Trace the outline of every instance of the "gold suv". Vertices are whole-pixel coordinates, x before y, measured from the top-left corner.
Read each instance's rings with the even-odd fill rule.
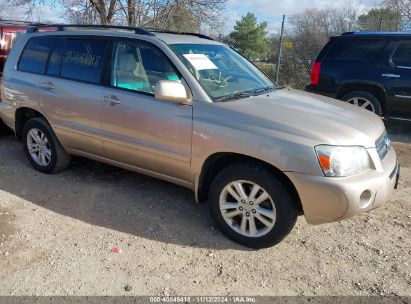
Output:
[[[71,155],[82,156],[155,177],[192,189],[198,202],[207,201],[217,224],[228,237],[247,246],[258,248],[271,246],[281,241],[292,229],[298,215],[303,215],[308,223],[317,224],[337,221],[378,207],[389,198],[398,181],[399,165],[381,119],[371,112],[325,97],[278,87],[253,65],[229,47],[202,35],[152,31],[140,28],[68,25],[49,25],[30,29],[16,41],[5,66],[0,107],[1,118],[22,141],[27,158],[35,169],[45,173],[57,173],[69,165]]]

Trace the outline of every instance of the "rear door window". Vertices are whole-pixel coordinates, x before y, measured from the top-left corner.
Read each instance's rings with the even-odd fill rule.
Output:
[[[400,68],[402,67],[411,68],[411,40],[405,40],[400,43],[400,44],[394,53],[392,57],[392,61],[396,66]]]
[[[68,39],[66,45],[61,66],[61,77],[90,83],[99,84],[101,79],[103,67],[105,50],[108,42],[107,40],[93,39]]]
[[[372,39],[360,38],[350,39],[345,38],[337,40],[333,47],[328,54],[327,59],[331,59],[353,61],[371,61],[375,59],[381,52],[384,48],[387,43],[387,40],[381,39]]]
[[[22,53],[18,66],[18,70],[25,72],[28,72],[42,74],[46,71],[45,70],[49,53],[55,41],[55,37],[46,36],[48,37],[35,37],[30,39],[26,45]]]

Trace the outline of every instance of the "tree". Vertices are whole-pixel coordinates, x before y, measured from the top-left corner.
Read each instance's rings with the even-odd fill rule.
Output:
[[[303,89],[304,85],[308,83],[312,64],[319,52],[329,40],[330,36],[340,35],[341,33],[355,30],[358,16],[356,7],[351,6],[341,8],[321,9],[308,9],[299,14],[291,16],[286,24],[283,41],[288,44],[283,44],[282,58],[281,62],[279,80],[280,83],[290,85],[295,88]],[[277,62],[278,52],[278,47],[270,51],[273,57],[272,62]],[[279,44],[273,44],[274,47]]]
[[[48,1],[60,7],[64,7],[67,13],[65,17],[71,22],[80,23],[105,24],[127,24],[131,26],[142,26],[180,30],[194,31],[199,30],[202,24],[208,24],[211,28],[214,22],[223,8],[227,0],[11,0],[16,5],[26,5],[33,7],[43,4]]]
[[[65,1],[62,3],[65,9],[66,14],[64,18],[68,19],[69,23],[78,24],[97,24],[101,23],[99,14],[93,6],[91,2],[82,0],[73,0],[71,1]],[[109,21],[112,22],[112,20]]]
[[[393,11],[397,13],[406,18],[411,19],[411,0],[385,0],[384,2],[385,6],[389,8]]]
[[[394,12],[400,15],[401,15],[402,19],[401,26],[401,30],[410,31],[411,31],[411,0],[385,0],[384,2],[385,6],[389,8]]]
[[[306,9],[303,13],[292,16],[289,20],[290,27],[287,33],[289,37],[287,38],[293,41],[293,48],[285,51],[293,54],[295,61],[303,62],[310,70],[312,61],[327,42],[331,36],[339,35],[344,32],[352,31],[356,28],[357,18],[357,8],[350,6],[348,7],[333,9]]]
[[[395,11],[387,6],[382,8],[374,8],[370,10],[365,14],[359,16],[358,21],[359,29],[365,31],[397,31],[401,29],[402,18],[400,13]]]
[[[287,32],[285,39],[292,41],[293,47],[288,49],[284,49],[283,56],[284,67],[288,62],[293,68],[296,63],[305,68],[305,75],[309,75],[312,62],[320,51],[328,41],[331,36],[339,35],[344,32],[352,31],[355,29],[357,20],[357,11],[355,7],[349,6],[349,7],[329,9],[308,9],[300,14],[292,16],[289,20],[290,27]],[[305,79],[300,81],[306,81]]]
[[[234,31],[229,34],[229,43],[233,48],[238,49],[241,54],[246,57],[252,59],[264,59],[267,55],[268,51],[267,28],[267,23],[263,22],[258,24],[257,19],[255,15],[251,13],[247,13],[247,15],[243,16],[240,21],[237,21],[234,27]]]
[[[335,35],[340,35],[341,33],[351,31],[355,29],[357,21],[357,9],[354,7],[343,7],[345,8],[333,9],[308,9],[300,14],[291,16],[290,21],[293,33],[307,34],[316,36],[321,35],[328,37]]]
[[[91,5],[92,5],[99,15],[101,24],[110,24],[112,23],[112,19],[115,13],[116,4],[116,0],[111,0],[107,1],[101,0],[90,0]]]

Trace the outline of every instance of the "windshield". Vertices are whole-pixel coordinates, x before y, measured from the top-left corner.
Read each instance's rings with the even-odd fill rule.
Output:
[[[266,92],[275,88],[274,83],[252,64],[236,52],[228,47],[223,45],[182,44],[170,45],[172,49],[191,72],[209,96],[215,101],[221,101],[229,99],[236,99],[259,94]]]

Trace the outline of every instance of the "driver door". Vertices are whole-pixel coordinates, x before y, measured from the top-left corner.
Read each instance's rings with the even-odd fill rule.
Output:
[[[191,156],[192,119],[192,106],[157,100],[154,96],[154,87],[157,81],[165,79],[170,80],[181,81],[181,76],[161,50],[150,43],[136,40],[121,40],[115,43],[112,59],[110,86],[103,89],[102,129],[103,137],[103,145],[106,158],[147,171],[183,181],[188,181]]]

